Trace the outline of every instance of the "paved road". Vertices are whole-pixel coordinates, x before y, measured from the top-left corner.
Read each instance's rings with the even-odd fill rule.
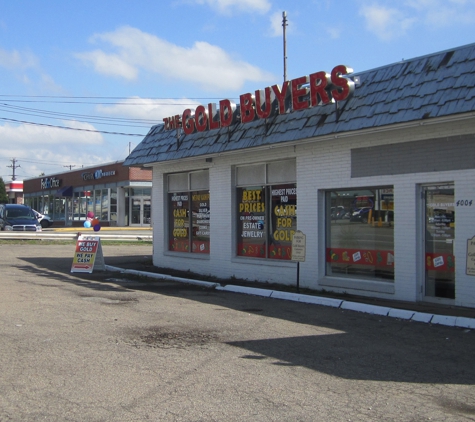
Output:
[[[105,240],[118,240],[116,239],[136,241],[137,240],[152,241],[153,239],[153,232],[151,228],[125,227],[124,228],[108,227],[103,228],[96,232],[92,229],[88,229],[79,227],[74,228],[70,227],[66,228],[55,228],[53,227],[44,229],[40,232],[16,232],[0,231],[0,239],[50,239],[52,240],[73,239],[77,238],[78,233],[85,235],[98,236]]]
[[[208,290],[176,283],[127,279],[116,273],[70,274],[74,245],[0,245],[0,421],[351,421],[475,421],[475,367],[474,363],[475,331],[423,324],[311,305]],[[151,253],[151,246],[132,245],[102,246],[109,265],[140,260]]]

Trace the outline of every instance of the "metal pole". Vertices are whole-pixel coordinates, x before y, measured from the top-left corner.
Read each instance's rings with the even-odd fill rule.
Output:
[[[286,11],[283,11],[282,15],[283,21],[282,19],[283,33],[283,56],[284,64],[283,62],[284,68],[284,82],[287,81],[287,62],[286,41],[286,34],[287,20],[287,16]]]
[[[297,293],[300,293],[299,284],[300,263],[298,260],[297,265]]]

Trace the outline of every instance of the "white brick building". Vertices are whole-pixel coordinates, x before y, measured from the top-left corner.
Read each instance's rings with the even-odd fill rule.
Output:
[[[343,67],[335,68],[325,81],[314,82],[320,73],[288,82],[289,95],[285,100],[285,112],[278,112],[279,101],[273,103],[274,114],[265,118],[246,117],[249,97],[242,96],[234,121],[229,124],[230,114],[225,103],[220,114],[213,120],[204,108],[185,111],[181,119],[174,117],[154,127],[124,163],[153,167],[154,265],[226,278],[235,277],[260,282],[296,284],[296,262],[291,260],[291,239],[297,229],[306,235],[306,260],[300,263],[300,287],[407,301],[427,301],[475,308],[475,249],[470,242],[475,232],[475,44],[352,75]],[[328,83],[324,91],[336,101],[328,102],[321,90],[323,83]],[[310,100],[316,91],[320,105]]]

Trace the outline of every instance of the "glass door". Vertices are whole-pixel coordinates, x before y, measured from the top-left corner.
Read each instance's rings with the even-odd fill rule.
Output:
[[[143,224],[146,225],[150,225],[151,223],[151,200],[146,198],[144,198],[143,201]]]
[[[144,197],[130,197],[130,207],[131,213],[130,225],[137,225],[142,226],[151,224],[151,202],[150,198]]]
[[[453,253],[455,229],[454,190],[453,184],[423,186],[423,194],[425,206],[425,284],[424,293],[426,297],[430,297],[455,299],[455,261]]]

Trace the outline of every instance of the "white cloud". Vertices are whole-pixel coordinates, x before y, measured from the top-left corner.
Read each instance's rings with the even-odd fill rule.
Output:
[[[0,48],[0,66],[9,69],[19,69],[38,68],[38,60],[34,54],[28,52],[22,53],[15,50],[9,51]]]
[[[275,12],[270,16],[270,20],[271,36],[275,37],[282,36],[283,32],[282,21],[282,13],[280,12]]]
[[[272,6],[268,0],[194,0],[195,3],[200,5],[207,4],[211,8],[223,14],[231,14],[234,10],[246,12],[251,13],[257,12],[262,14],[268,12]]]
[[[136,79],[138,74],[138,69],[126,62],[125,59],[117,55],[111,54],[107,54],[100,50],[96,50],[89,52],[76,54],[76,57],[85,62],[90,62],[93,66],[96,72],[107,75],[120,77],[131,80]]]
[[[25,124],[21,124],[17,126],[6,124],[0,127],[0,137],[5,145],[14,145],[21,148],[29,148],[40,145],[56,145],[59,149],[66,145],[68,149],[73,144],[100,145],[103,141],[102,135],[94,131],[94,126],[88,123],[73,121],[64,121],[59,125],[82,130],[67,130],[48,126]]]
[[[100,50],[77,54],[76,57],[87,63],[92,64],[97,72],[107,75],[120,76],[129,80],[137,78],[140,70],[151,72],[170,79],[176,79],[196,83],[209,90],[237,90],[247,81],[260,82],[273,80],[274,76],[246,62],[233,59],[228,53],[219,47],[208,43],[198,41],[190,48],[181,47],[135,28],[124,26],[112,32],[95,35],[92,40],[109,44],[117,51],[110,53]]]
[[[442,27],[453,26],[463,24],[469,24],[475,22],[475,13],[473,9],[475,5],[475,0],[406,0],[406,4],[421,14],[421,20],[426,24],[432,27]]]
[[[326,27],[325,30],[327,32],[331,39],[338,39],[340,38],[343,31],[342,30],[340,27]]]
[[[95,152],[105,143],[101,133],[59,129],[51,127],[22,124],[17,126],[8,124],[0,125],[0,137],[2,141],[0,149],[0,158],[6,159],[14,157],[18,160],[21,166],[20,173],[27,177],[32,177],[43,172],[48,174],[65,171],[63,165],[87,164],[104,162],[104,156],[100,156]],[[93,130],[94,126],[87,123],[72,121],[64,121],[61,125],[75,128]],[[33,161],[46,164],[29,164]],[[26,160],[23,164],[22,159]]]
[[[56,84],[51,76],[43,72],[41,68],[40,62],[36,55],[30,52],[20,52],[16,50],[7,51],[7,50],[0,48],[0,68],[3,67],[14,73],[16,78],[26,85],[31,85],[36,84],[41,91],[45,91],[49,93],[54,92],[62,92],[62,88]]]
[[[405,14],[398,9],[386,7],[374,4],[370,6],[366,5],[360,9],[360,14],[365,18],[367,29],[381,39],[387,41],[398,37],[404,35],[409,28],[416,22],[416,18],[410,17],[406,17]]]
[[[162,123],[164,117],[168,117],[178,114],[182,114],[186,108],[194,109],[201,104],[193,100],[185,99],[164,99],[156,100],[134,97],[120,102],[113,106],[103,106],[101,105],[96,108],[98,112],[110,115],[124,116],[132,118],[152,120],[158,123]]]
[[[399,2],[395,2],[391,0],[381,0],[377,1],[371,0],[361,0],[363,5],[360,8],[360,14],[365,18],[367,29],[383,40],[388,41],[404,35],[417,24],[419,27],[424,26],[429,30],[432,30],[443,27],[458,27],[461,25],[471,24],[475,23],[475,0],[406,0]]]

